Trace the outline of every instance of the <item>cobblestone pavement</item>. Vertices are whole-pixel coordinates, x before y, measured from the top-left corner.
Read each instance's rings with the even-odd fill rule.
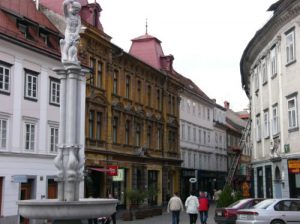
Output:
[[[135,220],[131,221],[124,221],[120,219],[117,219],[117,224],[170,224],[172,223],[171,214],[172,213],[162,212],[164,213],[160,216],[156,216],[144,219]],[[215,205],[213,204],[211,205],[210,206],[209,213],[208,217],[209,216],[207,224],[215,224],[214,219]],[[189,224],[189,217],[187,213],[185,212],[181,212],[180,217],[180,224]],[[195,224],[200,224],[199,216],[198,214],[197,223]]]

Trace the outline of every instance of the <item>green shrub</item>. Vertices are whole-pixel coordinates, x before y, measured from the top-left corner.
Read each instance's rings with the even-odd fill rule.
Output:
[[[217,202],[217,206],[218,208],[222,207],[226,207],[231,204],[243,198],[242,193],[239,191],[233,191],[233,190],[230,185],[225,185],[223,190],[219,197],[219,200]]]

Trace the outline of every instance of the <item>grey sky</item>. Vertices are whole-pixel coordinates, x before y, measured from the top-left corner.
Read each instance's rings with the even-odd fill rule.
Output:
[[[171,54],[175,57],[174,64],[174,69],[181,74],[192,80],[211,98],[215,98],[218,104],[223,105],[223,101],[226,100],[230,102],[231,108],[237,111],[246,108],[248,100],[241,86],[239,64],[243,51],[257,30],[261,28],[268,20],[273,13],[265,11],[277,0],[216,0],[212,1],[202,0],[150,0],[96,0],[102,8],[101,19],[100,19],[106,33],[112,37],[112,42],[128,52],[132,39],[141,35],[145,34],[145,21],[148,20],[148,34],[156,37],[162,41],[162,45],[165,55]],[[89,0],[91,3],[95,0]]]

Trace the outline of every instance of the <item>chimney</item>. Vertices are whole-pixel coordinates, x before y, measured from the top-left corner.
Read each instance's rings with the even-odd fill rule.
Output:
[[[35,0],[36,4],[36,9],[39,10],[39,0]]]
[[[228,101],[224,101],[224,106],[227,111],[230,107],[230,103]]]

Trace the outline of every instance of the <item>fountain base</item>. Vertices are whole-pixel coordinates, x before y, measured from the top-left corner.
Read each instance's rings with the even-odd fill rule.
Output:
[[[115,212],[118,201],[117,199],[81,199],[78,201],[73,201],[69,202],[65,201],[59,201],[56,199],[44,199],[42,200],[21,200],[17,202],[19,207],[19,215],[31,219],[44,219],[57,220],[53,223],[72,223],[81,223],[80,220],[96,218],[104,216],[109,216]],[[63,222],[60,220],[64,220]]]

